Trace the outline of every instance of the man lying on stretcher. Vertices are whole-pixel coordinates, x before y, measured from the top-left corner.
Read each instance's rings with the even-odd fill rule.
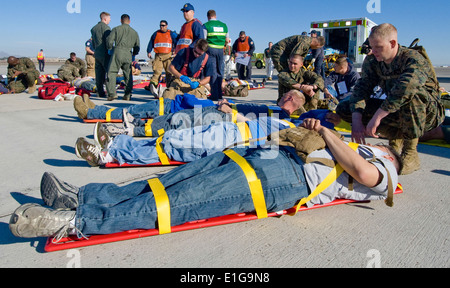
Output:
[[[178,112],[187,109],[192,109],[195,107],[219,107],[213,101],[206,99],[201,99],[197,98],[193,95],[187,93],[182,95],[177,95],[174,100],[161,98],[154,100],[150,100],[146,103],[142,104],[131,105],[127,107],[128,112],[134,117],[138,119],[147,119]],[[122,109],[113,109],[107,106],[97,105],[86,95],[74,97],[74,107],[79,118],[90,120],[95,119],[104,120],[109,117],[112,120],[122,119]],[[269,108],[265,105],[250,104],[237,104],[236,109],[240,112],[246,114],[251,112],[256,113],[268,113]],[[293,111],[289,109],[285,109],[279,104],[281,111],[280,118],[287,118],[293,113],[301,107],[299,107]]]
[[[281,119],[289,118],[289,115],[303,105],[305,99],[303,94],[297,90],[292,90],[285,94],[285,95],[279,103],[280,110],[273,110],[264,105],[244,104],[232,105],[226,101],[221,102],[217,105],[184,110],[157,117],[153,119],[143,120],[139,118],[135,118],[129,113],[123,115],[123,124],[117,124],[109,123],[104,125],[110,135],[115,136],[121,134],[138,137],[157,137],[161,136],[161,131],[165,131],[208,125],[220,122],[231,122],[236,123],[237,118],[243,115],[250,119],[256,119],[260,117],[275,116]]]
[[[344,172],[319,195],[308,201],[307,205],[327,203],[337,198],[360,200],[376,200],[387,199],[387,204],[392,206],[393,187],[397,186],[398,174],[401,169],[398,155],[386,146],[348,145],[330,130],[322,126],[319,120],[305,119],[303,126],[286,130],[294,133],[279,134],[277,139],[288,146],[271,146],[254,148],[237,148],[212,155],[173,169],[159,178],[134,182],[120,187],[115,184],[91,184],[81,187],[76,187],[58,179],[53,174],[45,173],[41,181],[41,194],[45,204],[52,208],[47,208],[35,203],[25,204],[16,209],[10,219],[9,228],[16,237],[42,237],[55,236],[55,241],[70,234],[80,237],[98,234],[109,234],[128,230],[161,228],[161,217],[170,211],[170,217],[164,219],[171,227],[192,221],[257,210],[261,212],[285,210],[294,207],[299,200],[306,197],[329,175],[333,168],[324,165],[325,161],[302,161],[297,154],[305,152],[300,147],[301,142],[318,145],[317,150],[309,154],[307,159],[335,159]],[[168,201],[165,212],[157,210],[160,192],[167,196]],[[256,174],[258,186],[250,185],[247,177],[248,167]],[[255,206],[252,196],[255,189],[264,206]],[[290,135],[303,134],[310,141],[295,140]],[[154,201],[157,194],[158,202]]]

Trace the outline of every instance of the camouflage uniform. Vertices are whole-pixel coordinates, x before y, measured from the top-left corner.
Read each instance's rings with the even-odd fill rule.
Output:
[[[323,91],[324,87],[324,81],[322,77],[311,71],[305,70],[302,67],[298,73],[291,72],[288,68],[278,74],[278,81],[279,85],[278,90],[279,96],[278,94],[277,104],[285,93],[289,92],[291,90],[295,88],[291,87],[296,84],[315,85],[321,90]],[[305,110],[304,112],[311,110],[317,109],[320,93],[318,89],[313,97],[305,96],[306,102],[304,106]]]
[[[69,64],[64,64],[59,68],[57,72],[58,78],[64,81],[69,82],[71,82],[76,79],[74,78],[78,78],[80,77],[79,70],[76,66]]]
[[[40,73],[36,68],[34,62],[28,58],[24,57],[19,59],[19,63],[17,65],[13,66],[8,65],[7,77],[8,79],[8,89],[16,93],[20,93],[24,91],[28,88],[34,86],[36,81],[39,77]],[[14,75],[18,70],[24,73],[20,75],[16,79]]]
[[[76,57],[76,60],[74,61],[73,62],[70,58],[66,60],[65,64],[68,65],[72,65],[78,69],[78,72],[82,78],[86,77],[87,72],[86,63],[85,61],[80,58]]]
[[[340,102],[336,111],[344,120],[351,123],[352,112],[360,112],[363,116],[363,124],[367,125],[378,108],[391,113],[383,119],[377,131],[389,139],[414,139],[435,128],[444,120],[444,110],[438,90],[439,86],[432,65],[417,51],[400,46],[397,55],[391,64],[377,61],[373,55],[366,57],[362,70],[362,77],[353,88],[353,92],[349,100]],[[385,100],[371,99],[370,96],[376,86],[380,86],[387,96]]]
[[[99,87],[98,92],[98,97],[106,97],[105,94],[104,89],[101,89],[106,82],[106,77],[107,69],[110,59],[106,45],[106,40],[109,35],[111,31],[110,27],[106,23],[100,22],[91,29],[92,45],[95,50],[94,56],[95,58],[95,69],[96,87]]]
[[[112,29],[111,33],[107,38],[106,47],[109,51],[114,48],[108,69],[107,80],[107,85],[108,99],[111,100],[117,97],[116,92],[116,78],[120,68],[122,70],[124,75],[125,87],[125,94],[126,98],[130,96],[133,88],[132,65],[132,55],[138,55],[140,48],[140,40],[137,32],[127,24],[123,24]]]
[[[273,45],[271,51],[271,56],[273,63],[274,67],[280,72],[288,68],[288,61],[291,55],[299,55],[303,57],[306,57],[309,51],[312,42],[312,38],[307,36],[296,35],[284,39]]]

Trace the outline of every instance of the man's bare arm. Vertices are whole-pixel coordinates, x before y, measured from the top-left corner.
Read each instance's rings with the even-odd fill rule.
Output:
[[[379,171],[375,166],[364,159],[328,129],[322,126],[319,120],[315,119],[304,119],[303,125],[306,129],[317,131],[323,138],[332,154],[345,171],[361,184],[369,187],[374,187],[380,183],[382,179],[381,173]]]

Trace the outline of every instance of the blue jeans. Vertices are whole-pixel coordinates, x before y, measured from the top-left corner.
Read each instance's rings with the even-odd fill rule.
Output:
[[[171,160],[183,162],[190,162],[213,154],[219,152],[233,144],[243,142],[242,137],[236,124],[229,122],[222,122],[211,125],[197,126],[192,128],[176,130],[169,130],[164,135],[161,143],[165,153]],[[156,151],[156,138],[145,139],[138,141],[127,135],[119,135],[114,138],[112,145],[109,148],[109,154],[121,164],[135,164],[142,165],[154,163],[161,161]],[[290,127],[286,124],[270,117],[263,117],[255,120],[247,122],[253,139],[258,139],[279,131]],[[249,147],[256,147],[259,143],[251,143]],[[261,140],[259,146],[265,142]]]
[[[159,178],[166,190],[170,203],[171,225],[175,226],[191,221],[232,214],[254,211],[253,203],[247,181],[241,169],[237,164],[222,153],[216,153],[208,157],[178,167]],[[157,212],[154,197],[146,180],[136,182],[120,187],[114,184],[91,184],[81,187],[79,194],[79,205],[76,216],[76,227],[85,235],[108,234],[135,229],[154,229],[157,224]],[[291,148],[279,147],[279,149],[250,148],[243,148],[234,150],[245,158],[253,168],[261,181],[268,211],[279,211],[293,207],[299,199],[307,196],[309,192],[304,175],[302,162]]]
[[[236,125],[230,122],[222,122],[208,126],[199,126],[189,129],[173,130],[167,131],[164,135],[161,143],[165,153],[171,161],[190,162],[221,151],[232,144],[241,142],[242,140]],[[109,148],[109,154],[121,164],[133,164],[142,165],[156,163],[160,161],[159,157],[156,151],[156,138],[145,139],[138,141],[134,138],[126,135],[119,135],[114,138],[112,145]]]
[[[143,104],[131,105],[126,108],[131,115],[138,119],[154,118],[159,116],[159,100],[151,100]],[[106,119],[106,115],[107,111],[111,109],[111,107],[105,106],[95,106],[95,109],[88,109],[87,119]],[[122,119],[122,113],[123,109],[117,108],[111,112],[111,119]],[[164,114],[169,114],[171,111],[171,99],[164,99]]]
[[[153,137],[159,136],[158,131],[163,128],[166,131],[178,129],[183,129],[223,122],[231,122],[231,115],[220,111],[214,106],[210,106],[206,107],[196,107],[193,109],[187,109],[154,118],[151,127]],[[140,120],[138,125],[134,129],[133,135],[136,137],[147,137],[145,122]]]
[[[211,95],[210,99],[215,101],[223,98],[222,88],[223,76],[224,63],[223,62],[223,48],[218,49],[209,47],[208,52],[210,58],[213,64],[214,72],[210,79]]]

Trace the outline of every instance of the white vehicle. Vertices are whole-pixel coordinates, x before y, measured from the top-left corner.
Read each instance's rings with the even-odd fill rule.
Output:
[[[144,59],[140,59],[136,62],[140,65],[143,66],[147,66],[150,64]]]
[[[361,53],[360,50],[362,45],[368,37],[372,28],[377,25],[377,24],[367,18],[354,18],[350,19],[346,19],[311,22],[311,31],[316,30],[319,36],[324,36],[326,40],[325,48],[332,48],[341,51],[342,54],[346,54],[350,60],[354,63],[354,66],[359,68],[361,67],[366,55]]]

